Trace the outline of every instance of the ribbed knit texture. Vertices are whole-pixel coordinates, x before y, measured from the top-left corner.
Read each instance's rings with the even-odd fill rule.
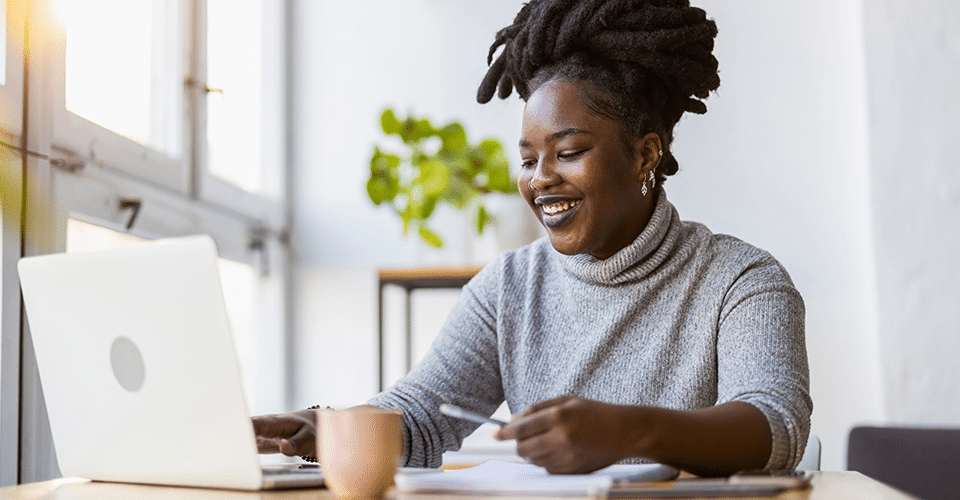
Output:
[[[439,467],[443,451],[455,450],[478,425],[439,414],[438,406],[445,401],[489,415],[505,400],[514,414],[533,403],[562,395],[573,395],[618,404],[647,405],[676,409],[697,409],[731,401],[752,403],[766,415],[774,441],[767,469],[793,469],[803,455],[812,410],[804,335],[804,305],[787,273],[771,255],[732,237],[714,234],[701,224],[681,221],[661,189],[656,208],[646,228],[633,243],[604,261],[585,255],[566,256],[555,251],[546,238],[502,255],[470,281],[424,360],[395,385],[372,399],[369,404],[402,409],[405,422],[405,462],[408,466]]]

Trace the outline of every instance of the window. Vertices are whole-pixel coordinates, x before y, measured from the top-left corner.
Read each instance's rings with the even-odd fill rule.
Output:
[[[66,69],[65,106],[70,113],[175,159],[181,157],[182,48],[172,21],[179,17],[178,2],[171,0],[136,1],[120,0],[60,0],[57,6],[58,16],[65,29],[66,45],[65,65]]]
[[[252,413],[278,412],[287,406],[285,365],[286,273],[284,138],[284,2],[197,0],[7,0],[0,92],[0,136],[6,145],[0,155],[15,162],[18,181],[23,160],[16,148],[25,136],[32,152],[26,158],[26,217],[21,218],[19,200],[13,210],[0,212],[5,222],[0,258],[3,308],[0,318],[3,350],[0,434],[0,486],[58,476],[32,351],[20,343],[20,307],[15,267],[21,252],[27,255],[112,247],[142,240],[204,233],[211,235],[218,245],[222,284]],[[24,62],[17,38],[26,31],[45,43]],[[24,84],[31,88],[29,107],[22,102]],[[20,110],[29,108],[31,115],[21,121]],[[207,91],[214,85],[224,92]]]
[[[54,51],[47,70],[50,81],[66,82],[49,90],[54,119],[54,146],[66,155],[103,168],[120,171],[185,194],[190,191],[189,161],[183,148],[185,103],[184,95],[185,55],[189,45],[187,33],[188,20],[179,0],[149,0],[130,2],[119,0],[54,0],[54,17],[44,31],[63,51]]]
[[[263,55],[261,5],[259,0],[208,0],[207,47],[207,80],[215,89],[207,100],[207,117],[208,161],[210,173],[249,192],[261,192],[263,188],[262,170],[262,143],[259,123],[263,114],[261,77]]]
[[[206,97],[206,105],[198,119],[205,127],[207,139],[197,146],[197,165],[200,175],[198,179],[200,197],[208,202],[242,212],[254,218],[265,218],[277,213],[285,195],[284,120],[285,101],[283,92],[284,58],[277,55],[284,52],[283,2],[256,0],[207,0],[205,66],[196,68],[197,75],[204,75],[200,91]]]

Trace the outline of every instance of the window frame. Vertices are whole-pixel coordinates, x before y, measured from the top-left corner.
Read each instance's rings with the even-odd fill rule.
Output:
[[[16,266],[22,252],[22,243],[20,234],[24,159],[21,148],[23,99],[23,38],[25,34],[25,6],[21,0],[5,0],[5,41],[3,48],[5,55],[4,84],[0,86],[0,141],[12,147],[0,146],[0,168],[4,168],[3,205],[0,209],[0,341],[0,433],[0,487],[16,484],[19,478],[20,428],[20,414],[18,410],[20,397],[19,380],[21,368],[20,355],[20,294]]]
[[[20,370],[20,334],[21,308],[19,282],[16,267],[22,251],[20,233],[22,197],[22,155],[19,151],[0,147],[0,164],[13,163],[16,167],[8,171],[6,179],[9,183],[4,189],[3,197],[6,202],[0,212],[0,295],[0,341],[0,416],[0,487],[17,484],[19,471],[19,411],[9,410],[18,407],[20,398],[19,384]],[[0,137],[4,142],[17,140],[12,136],[0,132]]]
[[[7,31],[33,35],[28,55],[7,53],[7,67],[19,68],[25,89],[14,96],[29,96],[16,110],[30,110],[29,120],[9,120],[24,124],[23,143],[32,155],[25,156],[7,147],[0,155],[16,154],[20,160],[18,183],[26,188],[16,195],[27,212],[5,211],[3,236],[2,279],[3,317],[2,400],[3,408],[0,486],[51,479],[58,472],[28,326],[22,315],[16,264],[20,257],[66,250],[67,221],[70,217],[125,231],[133,210],[119,206],[122,199],[140,201],[140,209],[129,233],[150,238],[206,233],[214,237],[222,257],[247,264],[278,279],[269,286],[283,296],[270,295],[272,330],[263,327],[264,319],[260,319],[260,330],[269,333],[256,339],[258,349],[270,351],[258,371],[271,374],[267,389],[276,389],[269,404],[290,402],[291,374],[282,370],[290,356],[289,244],[286,229],[290,219],[285,192],[276,197],[258,196],[208,176],[204,158],[206,90],[195,83],[206,42],[201,38],[206,0],[180,0],[182,18],[179,29],[184,41],[184,71],[181,158],[176,160],[65,110],[65,38],[53,19],[53,0],[6,0],[9,26],[11,4],[21,9],[23,29]],[[275,165],[284,166],[287,103],[286,70],[279,74],[280,142]],[[277,16],[279,41],[277,59],[286,65],[286,15]],[[277,3],[278,12],[285,13],[289,2],[282,0]],[[7,142],[6,124],[0,121],[0,136]],[[280,171],[281,186],[286,187],[288,171]],[[11,136],[9,144],[21,147],[19,137]],[[96,149],[90,152],[90,141],[95,141]],[[265,393],[262,382],[257,389]]]

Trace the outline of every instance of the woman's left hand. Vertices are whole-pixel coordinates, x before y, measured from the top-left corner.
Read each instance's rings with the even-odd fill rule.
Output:
[[[562,396],[531,405],[496,433],[495,437],[500,440],[516,439],[517,443],[517,454],[537,465],[544,467],[551,473],[587,473],[610,465],[634,454],[637,447],[636,436],[631,435],[641,430],[634,416],[626,416],[627,407],[567,396]],[[626,418],[633,421],[633,425],[624,425]]]

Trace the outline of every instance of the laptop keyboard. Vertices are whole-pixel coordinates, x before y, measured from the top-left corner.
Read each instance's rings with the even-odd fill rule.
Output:
[[[318,466],[310,464],[300,465],[299,466],[292,464],[289,465],[283,464],[281,465],[266,465],[262,467],[262,472],[264,477],[271,477],[291,475],[306,476],[312,476],[320,474]]]

